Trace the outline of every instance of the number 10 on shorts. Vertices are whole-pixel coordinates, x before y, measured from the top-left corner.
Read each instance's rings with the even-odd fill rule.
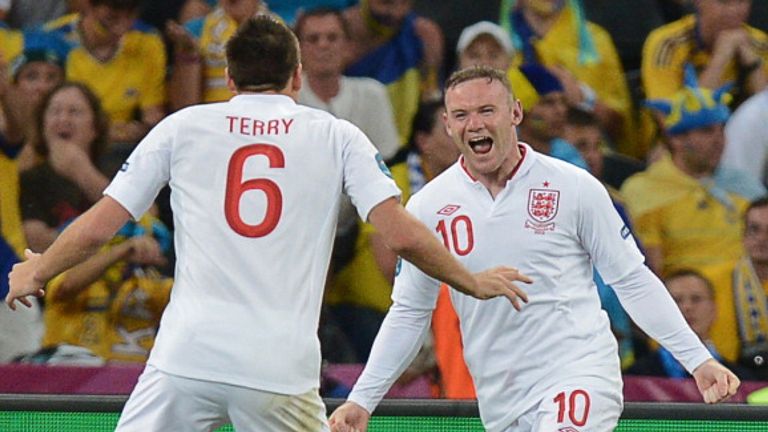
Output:
[[[557,423],[563,423],[567,419],[575,426],[580,427],[586,425],[589,415],[590,407],[591,403],[589,394],[585,390],[577,389],[570,392],[566,391],[558,393],[553,399],[557,406]]]

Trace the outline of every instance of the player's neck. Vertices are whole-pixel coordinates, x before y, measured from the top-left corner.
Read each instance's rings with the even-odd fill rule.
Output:
[[[522,159],[522,155],[516,145],[508,153],[506,157],[498,169],[489,173],[474,173],[470,172],[480,183],[484,185],[494,199],[504,190],[508,182],[516,171]]]

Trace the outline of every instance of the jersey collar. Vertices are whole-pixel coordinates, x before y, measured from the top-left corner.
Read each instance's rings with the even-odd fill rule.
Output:
[[[296,104],[296,102],[289,96],[282,94],[271,94],[249,93],[244,93],[233,96],[230,100],[230,102],[241,103],[244,101],[252,101],[256,100],[263,101],[269,101],[273,103],[277,102],[284,103]]]

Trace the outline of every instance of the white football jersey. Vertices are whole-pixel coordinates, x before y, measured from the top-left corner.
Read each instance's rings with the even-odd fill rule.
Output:
[[[290,97],[280,95],[238,95],[228,102],[190,107],[167,117],[145,137],[104,193],[119,201],[136,219],[148,209],[163,186],[170,183],[177,258],[173,289],[148,363],[166,373],[289,394],[299,394],[318,387],[321,361],[317,331],[321,304],[342,189],[347,192],[364,220],[375,205],[400,194],[374,147],[359,129],[322,111],[298,105]]]
[[[540,402],[546,391],[558,385],[577,384],[580,377],[599,376],[613,382],[620,396],[621,380],[617,346],[593,281],[593,264],[607,283],[617,281],[642,264],[644,259],[626,227],[616,212],[604,187],[585,170],[535,152],[521,143],[523,158],[503,191],[494,199],[482,184],[474,180],[462,165],[462,159],[429,183],[409,200],[408,209],[436,233],[456,257],[472,271],[480,271],[498,266],[514,266],[535,280],[532,285],[521,285],[531,301],[518,313],[504,296],[483,302],[450,289],[451,299],[460,318],[465,357],[476,386],[481,416],[487,429],[494,430],[509,424],[521,414]],[[404,261],[392,294],[395,302],[418,309],[433,309],[438,293],[438,283]]]

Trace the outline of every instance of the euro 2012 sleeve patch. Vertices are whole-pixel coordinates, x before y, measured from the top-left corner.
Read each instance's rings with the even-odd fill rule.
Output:
[[[390,178],[393,179],[393,176],[391,172],[384,161],[383,158],[380,153],[377,153],[375,157],[381,171]]]
[[[631,235],[631,231],[627,225],[625,225],[621,228],[620,233],[622,239],[626,239]]]

